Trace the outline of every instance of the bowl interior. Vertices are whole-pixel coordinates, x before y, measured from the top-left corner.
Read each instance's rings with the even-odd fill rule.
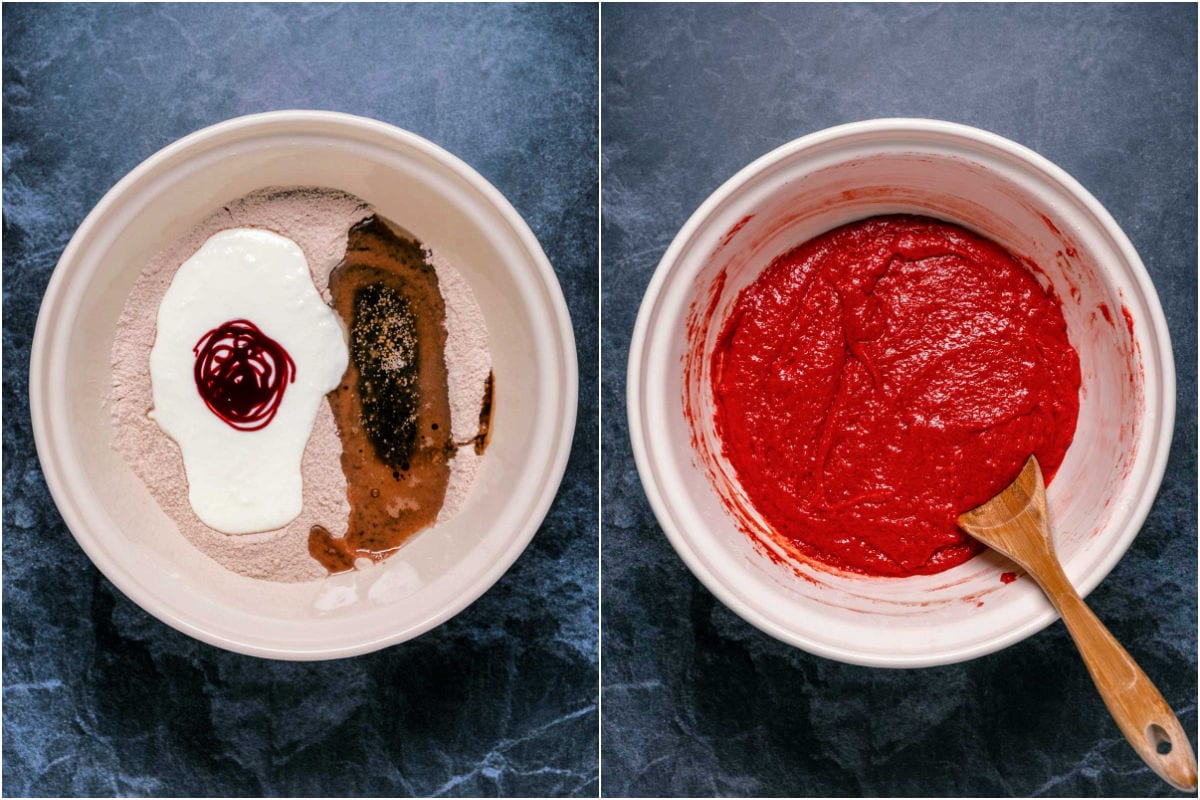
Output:
[[[279,657],[309,658],[348,655],[411,637],[448,618],[486,590],[523,550],[545,513],[562,476],[574,422],[576,378],[573,340],[561,292],[535,239],[504,199],[465,165],[422,139],[389,127],[339,115],[294,112],[245,118],[194,135],[157,155],[121,182],[98,206],[65,253],[43,305],[32,367],[35,425],[50,487],[73,532],[99,567],[141,606],[193,635],[235,650]],[[329,186],[358,196],[449,259],[471,285],[486,320],[496,379],[493,437],[466,506],[449,522],[421,533],[390,560],[366,570],[302,584],[281,584],[245,578],[218,566],[187,542],[111,445],[112,431],[105,399],[111,382],[110,350],[124,300],[148,258],[224,204],[257,188],[295,185]]]
[[[918,213],[960,224],[987,236],[1036,266],[1037,279],[1060,297],[1071,342],[1079,353],[1082,373],[1081,409],[1074,441],[1048,493],[1057,546],[1069,577],[1085,592],[1094,587],[1126,549],[1145,515],[1139,492],[1158,488],[1153,463],[1171,432],[1160,384],[1173,377],[1168,347],[1155,324],[1157,299],[1137,277],[1145,271],[1091,206],[1017,153],[970,138],[927,131],[879,131],[829,138],[747,169],[755,173],[699,211],[665,258],[643,313],[647,318],[631,369],[633,429],[644,444],[639,459],[663,527],[694,571],[732,608],[773,635],[822,655],[858,663],[893,666],[945,663],[983,654],[1032,633],[1053,619],[1053,611],[1029,578],[1004,585],[999,575],[1015,567],[990,551],[940,574],[892,580],[856,576],[787,558],[768,538],[723,457],[714,430],[708,352],[737,293],[778,255],[820,233],[850,221],[887,213]]]

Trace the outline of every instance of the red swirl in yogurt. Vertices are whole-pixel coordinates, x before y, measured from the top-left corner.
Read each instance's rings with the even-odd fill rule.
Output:
[[[266,427],[276,415],[288,384],[295,381],[295,363],[281,344],[264,333],[253,323],[244,318],[226,322],[205,334],[192,349],[196,357],[193,373],[197,390],[210,411],[236,431],[255,431]]]

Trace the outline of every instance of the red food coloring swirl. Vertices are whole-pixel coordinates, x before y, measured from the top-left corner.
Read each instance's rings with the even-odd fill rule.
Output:
[[[227,322],[204,335],[192,349],[195,356],[194,377],[198,392],[208,408],[225,423],[239,431],[255,431],[266,427],[276,414],[284,396],[287,384],[295,381],[295,364],[283,346],[263,333],[257,326],[244,318]]]

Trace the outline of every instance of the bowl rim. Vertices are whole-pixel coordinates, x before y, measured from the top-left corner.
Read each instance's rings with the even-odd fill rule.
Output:
[[[938,666],[969,660],[1000,650],[1042,630],[1060,617],[1050,606],[1024,624],[982,642],[930,655],[904,656],[882,655],[824,643],[777,624],[744,600],[711,569],[690,542],[690,533],[676,525],[649,451],[649,439],[642,415],[643,370],[653,317],[678,258],[727,199],[761,173],[790,158],[841,139],[874,134],[940,136],[989,147],[1038,172],[1084,206],[1093,215],[1131,267],[1130,277],[1141,291],[1159,349],[1157,386],[1146,385],[1147,401],[1156,400],[1161,411],[1156,420],[1161,445],[1150,457],[1144,487],[1133,505],[1127,528],[1095,569],[1075,587],[1084,598],[1111,572],[1139,532],[1160,489],[1171,447],[1176,409],[1176,376],[1171,342],[1165,316],[1151,279],[1131,241],[1104,206],[1071,175],[1037,152],[992,132],[964,124],[924,118],[878,118],[836,125],[799,137],[764,154],[734,174],[702,202],[673,239],[656,268],[644,294],[632,334],[626,373],[626,411],[633,454],[642,485],[663,533],[694,576],[725,605],[749,623],[780,641],[823,657],[864,666],[906,668]]]
[[[558,278],[531,228],[499,190],[463,160],[423,137],[385,122],[346,113],[321,110],[289,109],[238,116],[201,128],[164,146],[134,167],[107,191],[75,231],[57,263],[43,295],[32,340],[29,365],[29,403],[35,446],[49,492],[70,533],[94,565],[125,595],[153,617],[196,639],[236,653],[283,660],[330,660],[364,654],[417,637],[457,615],[490,589],[522,554],[545,519],[564,476],[572,446],[578,403],[578,356],[569,311]],[[529,509],[522,524],[491,559],[489,568],[450,602],[416,623],[389,634],[342,646],[282,647],[227,636],[211,631],[195,613],[175,613],[100,546],[66,476],[71,467],[59,449],[61,415],[51,408],[53,393],[48,384],[52,363],[65,354],[65,337],[72,325],[54,317],[74,278],[72,267],[112,206],[134,187],[181,156],[203,153],[214,141],[254,131],[312,133],[312,126],[322,126],[322,131],[369,134],[432,159],[480,194],[499,214],[512,231],[545,290],[549,321],[558,334],[561,359],[560,428],[548,454],[545,483],[530,496]]]

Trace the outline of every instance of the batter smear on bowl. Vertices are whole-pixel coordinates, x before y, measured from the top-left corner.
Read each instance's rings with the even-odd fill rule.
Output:
[[[842,570],[876,576],[907,576],[940,572],[968,560],[983,548],[956,527],[956,515],[993,497],[1016,476],[1029,454],[1036,454],[1049,481],[1072,442],[1079,407],[1080,367],[1057,299],[1040,286],[1031,272],[1000,246],[958,226],[919,216],[884,216],[844,225],[783,254],[740,293],[723,323],[711,360],[716,430],[738,482],[779,543],[798,556]]]

